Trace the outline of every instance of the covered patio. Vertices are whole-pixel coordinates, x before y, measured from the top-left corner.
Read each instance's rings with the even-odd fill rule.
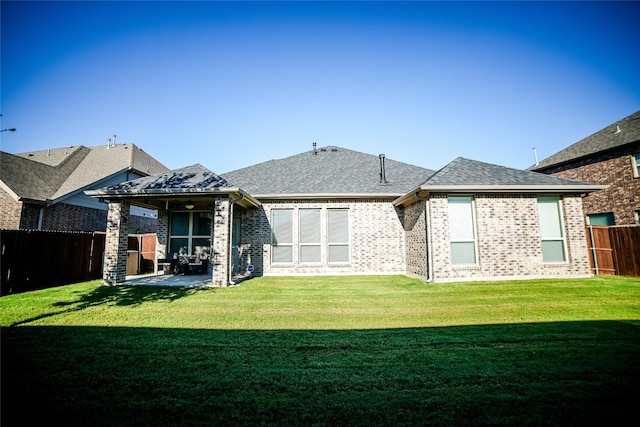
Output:
[[[241,189],[233,186],[216,174],[200,165],[195,165],[119,184],[102,189],[87,191],[87,194],[109,203],[104,261],[103,284],[110,285],[128,283],[167,284],[164,286],[229,286],[239,279],[234,279],[232,242],[234,226],[234,218],[238,217],[236,208],[251,209],[260,206],[260,202]],[[154,267],[154,275],[135,278],[126,275],[127,243],[129,224],[129,210],[131,205],[157,210],[156,253]],[[188,276],[158,274],[158,263],[170,262],[174,255],[180,258],[206,260],[208,274]]]

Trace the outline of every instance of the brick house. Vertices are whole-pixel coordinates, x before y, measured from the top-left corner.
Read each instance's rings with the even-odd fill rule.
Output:
[[[133,144],[111,144],[95,147],[76,146],[15,154],[0,152],[0,229],[27,229],[77,231],[106,231],[108,204],[98,199],[87,196],[83,190],[107,186],[169,170],[165,166]],[[131,213],[130,230],[137,232],[154,232],[157,224],[156,211],[133,206]]]
[[[608,186],[602,191],[592,193],[583,199],[583,208],[586,222],[592,225],[613,225],[640,224],[640,111],[639,111],[585,138],[532,166],[529,170],[573,180],[587,181]]]
[[[590,276],[590,270],[582,212],[581,196],[604,187],[556,177],[458,158],[437,172],[416,166],[338,147],[315,149],[282,159],[269,161],[218,176],[199,164],[89,192],[90,196],[108,199],[110,204],[104,279],[107,284],[125,282],[127,214],[123,215],[131,204],[158,210],[157,257],[163,260],[173,253],[211,258],[213,286],[225,286],[249,274],[263,275],[405,274],[437,282],[468,280]]]

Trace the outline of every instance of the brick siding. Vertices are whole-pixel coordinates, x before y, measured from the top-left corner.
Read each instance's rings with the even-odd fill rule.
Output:
[[[391,203],[383,200],[313,201],[263,201],[261,208],[243,211],[241,229],[241,271],[250,258],[257,275],[319,275],[342,274],[404,274],[406,270],[405,255],[405,240],[401,219]],[[350,262],[331,264],[327,263],[326,227],[322,227],[321,264],[303,264],[298,262],[298,247],[294,243],[294,262],[290,264],[271,265],[271,229],[269,223],[272,209],[294,209],[294,242],[297,242],[297,208],[315,208],[324,210],[332,208],[349,209]]]
[[[125,282],[126,278],[126,271],[128,240],[129,216],[130,203],[126,201],[120,202],[110,202],[107,221],[106,238],[104,257],[103,283],[106,285],[115,285]]]
[[[430,219],[431,245],[431,254],[433,261],[433,281],[442,281],[546,277],[551,276],[588,276],[590,271],[580,196],[565,196],[562,201],[568,256],[567,263],[553,264],[543,263],[540,231],[536,195],[475,195],[474,201],[477,241],[477,266],[455,266],[451,264],[450,234],[447,195],[431,195],[427,205],[422,201],[407,208],[405,227],[407,234],[407,273],[426,277],[427,262],[421,267],[422,246],[426,245],[424,227],[424,208],[428,206]]]
[[[619,225],[636,223],[635,212],[640,210],[640,178],[633,176],[633,155],[640,153],[640,142],[616,151],[598,154],[589,158],[554,167],[546,168],[541,172],[559,177],[598,184],[609,185],[607,189],[592,193],[583,199],[585,220],[589,214],[593,214],[613,212],[615,223]]]

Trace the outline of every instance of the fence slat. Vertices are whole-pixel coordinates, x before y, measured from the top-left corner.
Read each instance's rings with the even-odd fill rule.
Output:
[[[0,230],[0,240],[2,248],[1,259],[0,295],[62,285],[96,279],[102,277],[102,255],[104,251],[105,236],[98,233],[25,230]]]

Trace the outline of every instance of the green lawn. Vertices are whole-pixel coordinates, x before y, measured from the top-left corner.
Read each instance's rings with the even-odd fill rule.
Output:
[[[413,425],[611,425],[636,424],[640,390],[640,278],[598,277],[592,279],[429,284],[402,276],[353,276],[345,277],[256,278],[237,287],[200,290],[150,287],[104,287],[92,282],[0,297],[2,360],[2,425],[110,426],[117,425]]]

